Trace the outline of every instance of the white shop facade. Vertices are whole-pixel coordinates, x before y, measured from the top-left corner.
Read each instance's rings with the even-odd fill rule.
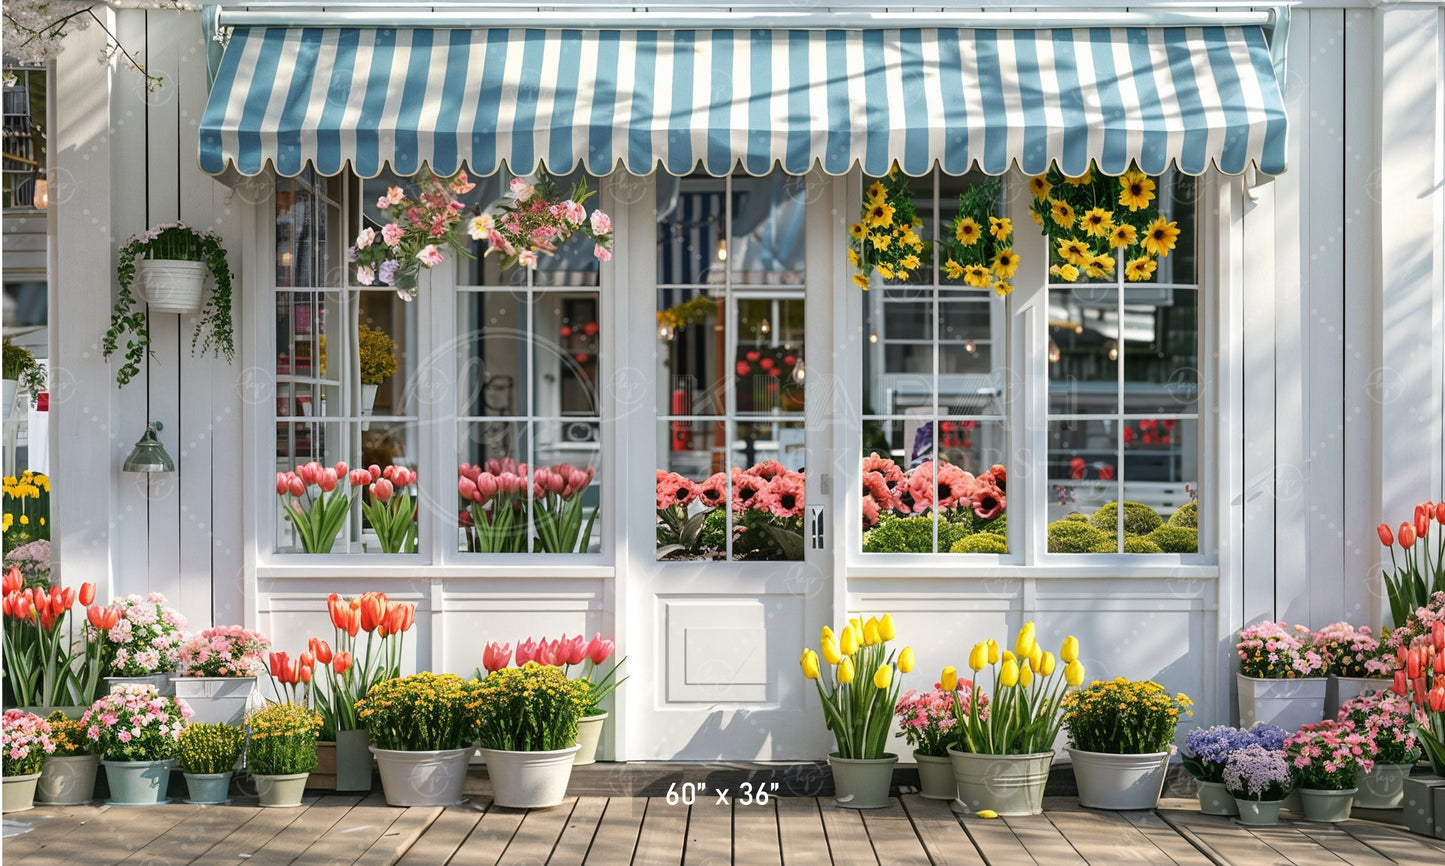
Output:
[[[203,14],[110,10],[116,35],[143,41],[161,90],[93,62],[102,34],[82,32],[52,66],[49,251],[50,453],[57,570],[66,584],[101,577],[115,593],[162,591],[197,625],[244,622],[293,652],[327,629],[325,596],[376,590],[419,606],[404,668],[475,672],[485,642],[579,633],[615,636],[627,666],[601,753],[618,760],[821,759],[830,743],[797,657],[822,627],[850,615],[892,613],[919,663],[905,687],[925,688],[975,642],[1033,621],[1049,644],[1077,634],[1091,675],[1155,679],[1196,699],[1198,724],[1231,719],[1233,630],[1258,619],[1379,624],[1377,524],[1436,494],[1441,482],[1445,199],[1445,59],[1440,4],[1302,3],[1286,9],[1061,3],[1029,10],[885,9],[839,1],[819,10],[647,8],[428,7],[400,18],[381,3],[341,6],[223,3]],[[443,175],[465,168],[477,185],[462,198],[473,213],[496,205],[514,175],[586,181],[616,229],[612,259],[565,247],[534,271],[497,269],[497,257],[455,257],[423,275],[415,301],[355,280],[346,249],[361,228],[380,225],[375,199],[427,165]],[[190,355],[186,318],[151,315],[155,355],[123,390],[99,355],[119,242],[152,224],[179,219],[223,235],[237,279],[235,364]],[[1055,245],[1031,220],[1030,178],[1055,165],[1075,177],[1091,165],[1107,175],[1138,165],[1181,235],[1155,274],[1067,282],[1049,271]],[[897,164],[928,241],[947,239],[967,191],[997,182],[993,214],[1010,219],[1020,263],[1007,298],[949,277],[942,259],[920,263],[908,280],[857,288],[847,250],[871,183]],[[927,517],[921,543],[880,553],[865,534],[863,459],[876,452],[906,472],[926,460],[978,473],[1005,466],[1006,553],[952,553],[949,521]],[[563,463],[595,470],[582,502],[597,520],[578,552],[484,553],[459,519],[458,466],[508,458],[540,468]],[[419,473],[417,552],[382,554],[357,505],[330,553],[302,554],[274,494],[274,474],[311,461],[403,465]],[[699,483],[763,464],[798,480],[805,500],[780,523],[797,538],[759,547],[727,504],[686,541],[660,534],[657,497],[663,472]],[[1049,524],[1118,500],[1144,503],[1165,519],[1193,501],[1198,513],[1194,552],[1051,551]],[[398,368],[364,407],[356,336],[363,323],[395,339]],[[156,419],[177,471],[140,476],[120,469],[138,433]]]

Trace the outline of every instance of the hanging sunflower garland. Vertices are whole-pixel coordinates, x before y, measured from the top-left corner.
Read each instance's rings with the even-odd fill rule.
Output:
[[[868,289],[870,276],[875,269],[885,281],[902,283],[909,280],[913,271],[932,258],[928,245],[915,231],[923,224],[914,207],[908,179],[895,165],[886,178],[872,182],[867,191],[859,222],[850,226],[849,261],[860,272],[853,275],[853,282],[864,290]]]
[[[995,213],[999,203],[1000,182],[997,178],[971,187],[960,195],[958,212],[950,225],[948,236],[941,242],[940,261],[944,279],[963,281],[965,285],[981,288],[993,288],[998,295],[1005,296],[1013,291],[1012,280],[1020,265],[1021,257],[1014,251],[1012,239],[1013,229],[1011,220]]]
[[[1117,178],[1101,174],[1093,167],[1080,177],[1065,176],[1056,167],[1030,179],[1031,216],[1052,240],[1050,274],[1060,281],[1073,282],[1083,279],[1112,279],[1122,260],[1126,282],[1153,281],[1159,261],[1174,249],[1181,230],[1157,210],[1157,181],[1134,168]]]

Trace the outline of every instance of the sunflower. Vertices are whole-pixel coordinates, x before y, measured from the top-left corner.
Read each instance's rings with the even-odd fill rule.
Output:
[[[1053,221],[1063,228],[1068,229],[1073,227],[1076,219],[1074,209],[1069,203],[1054,199],[1049,199]]]
[[[991,216],[989,217],[990,227],[990,233],[996,240],[1003,241],[1007,240],[1012,232],[1012,224],[1010,219]]]
[[[1181,233],[1175,222],[1168,222],[1161,216],[1150,224],[1142,240],[1142,244],[1149,253],[1165,257],[1175,246],[1175,241]]]
[[[1015,289],[1010,282],[1003,280],[999,280],[994,286],[996,293],[1000,296],[1005,296],[1011,293]]]
[[[1039,211],[1031,209],[1030,211],[1030,215],[1034,223],[1038,226],[1042,227],[1044,224],[1043,217]]]
[[[1056,265],[1050,268],[1050,273],[1063,281],[1069,282],[1073,282],[1078,280],[1080,272],[1076,267],[1070,264]]]
[[[875,180],[870,186],[866,192],[871,204],[871,202],[886,200],[887,196],[887,191],[881,182]]]
[[[1133,282],[1147,281],[1152,279],[1157,267],[1157,262],[1149,256],[1142,256],[1129,261],[1126,267],[1125,275],[1127,280]]]
[[[1058,241],[1057,256],[1074,265],[1083,265],[1088,261],[1090,253],[1086,244],[1075,238],[1068,238]]]
[[[890,226],[896,209],[884,201],[874,201],[869,204],[866,220],[869,228],[885,228]]]
[[[1111,248],[1131,247],[1135,242],[1137,238],[1137,229],[1132,225],[1128,223],[1122,223],[1113,228],[1109,235],[1109,241]]]
[[[849,229],[850,236],[855,240],[860,241],[867,235],[867,229],[862,222],[851,225]]]
[[[861,273],[856,273],[852,277],[853,283],[866,291],[869,287],[869,280],[867,276]]]
[[[1084,174],[1076,177],[1065,176],[1064,181],[1070,185],[1076,187],[1089,184],[1092,180],[1092,165]]]
[[[1089,256],[1087,261],[1083,263],[1083,272],[1089,279],[1101,279],[1110,276],[1114,268],[1115,262],[1112,257],[1105,255]]]
[[[1037,199],[1043,199],[1047,197],[1052,189],[1052,185],[1047,179],[1047,174],[1043,174],[1036,176],[1030,178],[1029,185],[1029,190],[1033,197]]]
[[[1011,279],[1019,268],[1020,258],[1010,247],[999,250],[992,260],[992,271],[1001,279]]]
[[[1081,219],[1082,226],[1090,237],[1103,237],[1107,235],[1115,228],[1113,213],[1097,206],[1085,213]]]
[[[904,267],[910,269],[914,269],[920,266],[920,260],[917,255],[909,254],[900,259],[900,264]]]
[[[1127,206],[1131,212],[1147,206],[1154,197],[1155,182],[1141,172],[1131,170],[1120,177],[1120,189],[1119,202],[1121,206]]]
[[[861,259],[857,251],[850,248],[848,251],[848,258],[851,265],[855,268],[861,267]]]
[[[906,229],[902,234],[900,238],[900,243],[911,248],[916,252],[921,250],[923,243],[922,239],[910,229]]]
[[[965,246],[971,246],[979,240],[981,234],[979,224],[971,217],[964,217],[955,225],[954,234],[956,239]]]
[[[985,288],[992,285],[993,279],[987,267],[982,265],[970,265],[965,268],[964,280],[965,284],[976,287]]]
[[[944,267],[947,278],[951,280],[956,280],[963,276],[964,268],[955,260],[951,258],[944,263]]]

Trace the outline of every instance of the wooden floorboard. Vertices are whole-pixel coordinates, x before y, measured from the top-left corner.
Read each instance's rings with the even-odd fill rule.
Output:
[[[353,864],[370,850],[373,845],[406,810],[402,807],[388,806],[382,793],[374,793],[364,799],[299,856],[295,862],[299,866],[330,866],[334,864]]]
[[[767,804],[735,805],[733,812],[732,836],[733,842],[733,862],[750,866],[781,866],[782,858],[776,800],[771,798]]]
[[[608,800],[603,797],[582,796],[578,797],[564,829],[547,863],[557,866],[573,866],[583,862],[591,845]]]
[[[839,866],[876,866],[880,862],[874,852],[859,810],[837,806],[830,797],[819,801],[820,812],[833,863]]]
[[[989,866],[1051,866],[1047,860],[1035,861],[1009,826],[1001,819],[984,819],[970,812],[962,812],[958,816],[966,832]]]
[[[1391,860],[1403,866],[1438,866],[1445,861],[1445,842],[1379,825],[1360,821],[1348,821],[1336,826]]]
[[[288,866],[325,834],[364,798],[360,796],[331,794],[322,797],[309,807],[294,807],[290,809],[274,809],[270,811],[305,811],[262,846],[250,857],[245,860],[246,866]]]
[[[653,797],[648,799],[645,813],[632,862],[636,866],[674,866],[681,862],[686,839],[689,807],[681,803],[670,805],[663,797]]]
[[[3,841],[5,857],[17,863],[20,858],[57,844],[67,835],[94,820],[109,807],[100,804],[70,807],[40,805],[29,811],[7,814],[4,819],[7,833]],[[28,828],[23,833],[20,828]]]
[[[1120,812],[1120,817],[1149,839],[1152,844],[1180,866],[1210,866],[1216,862],[1182,836],[1153,811],[1145,812]]]
[[[779,834],[782,859],[785,866],[827,866],[832,863],[828,841],[819,809],[819,800],[809,797],[776,799],[774,804],[779,825]]]
[[[247,860],[260,848],[295,821],[302,817],[319,798],[315,796],[303,797],[302,807],[290,809],[259,808],[254,798],[238,800],[255,808],[255,814],[242,826],[223,838],[218,839],[215,844],[198,856],[195,862],[202,863],[242,862],[243,858]]]
[[[259,806],[214,805],[201,807],[199,811],[182,821],[122,862],[153,864],[157,866],[182,866],[196,861],[214,845],[216,840],[228,836],[252,819],[261,810]]]
[[[927,850],[934,866],[986,866],[986,863],[946,801],[926,798],[911,793],[900,798],[917,834]]]
[[[607,803],[584,862],[588,866],[626,866],[632,862],[646,808],[646,800],[639,798],[612,798]]]
[[[1045,816],[1058,830],[1085,861],[1093,866],[1108,866],[1133,863],[1178,866],[1174,858],[1154,845],[1150,839],[1117,813],[1079,808],[1052,808],[1045,803]],[[1177,834],[1170,833],[1176,840]]]
[[[117,863],[139,850],[204,807],[189,805],[171,805],[163,807],[110,807],[98,812],[81,828],[84,832],[71,832],[28,856],[13,859],[9,851],[5,851],[4,862],[41,863],[59,863],[74,862],[94,866]]]
[[[1281,821],[1278,825],[1263,827],[1252,827],[1248,830],[1254,837],[1263,841],[1283,856],[1297,864],[1309,864],[1309,866],[1345,866],[1346,862],[1332,851],[1299,831],[1293,822]]]
[[[479,808],[470,803],[445,808],[416,843],[412,845],[398,862],[402,866],[436,866],[449,862],[454,854],[476,826],[484,814]]]
[[[493,805],[486,812],[453,856],[452,862],[465,866],[489,866],[499,861],[518,830],[529,810],[500,807]]]
[[[408,807],[356,862],[356,866],[394,866],[428,831],[436,820],[444,811],[442,807]]]
[[[1313,866],[1313,864],[1296,864],[1262,840],[1248,832],[1247,828],[1231,818],[1203,815],[1199,812],[1179,809],[1169,809],[1159,811],[1161,817],[1199,848],[1219,862],[1252,866]]]
[[[732,803],[720,804],[710,797],[705,801],[699,800],[689,810],[686,842],[682,862],[685,866],[729,866],[733,861],[733,848],[734,840]]]
[[[499,862],[500,866],[539,866],[547,861],[565,829],[576,803],[576,798],[565,798],[563,803],[555,807],[528,811]]]
[[[901,866],[930,866],[930,860],[898,798],[890,798],[885,808],[863,810],[862,818],[875,854],[880,863]]]
[[[1351,866],[1390,866],[1391,861],[1334,824],[1302,822],[1296,825],[1297,830],[1328,849]]]

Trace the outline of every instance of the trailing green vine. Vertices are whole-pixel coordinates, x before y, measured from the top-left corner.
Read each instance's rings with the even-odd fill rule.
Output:
[[[103,357],[108,359],[118,350],[121,339],[130,334],[123,355],[124,361],[116,373],[118,387],[127,384],[140,372],[140,366],[151,349],[146,310],[132,291],[138,259],[204,262],[215,286],[201,310],[192,341],[192,353],[211,354],[217,357],[223,354],[229,363],[234,360],[234,330],[232,318],[232,277],[225,250],[217,235],[179,223],[158,225],[130,239],[119,251],[117,265],[118,292],[109,327],[103,340]]]

